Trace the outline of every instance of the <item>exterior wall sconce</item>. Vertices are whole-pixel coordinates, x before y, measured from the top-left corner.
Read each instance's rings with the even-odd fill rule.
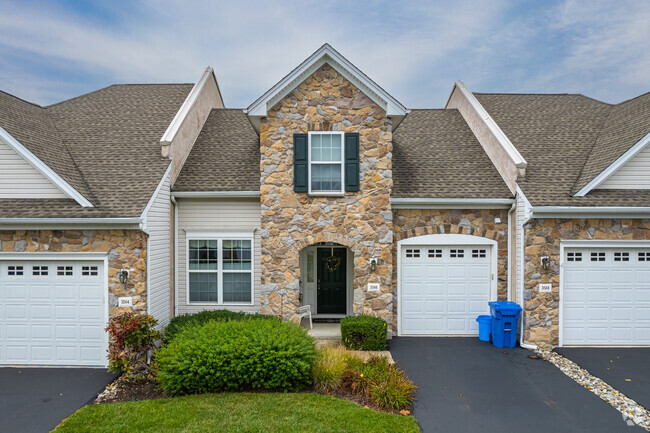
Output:
[[[373,273],[376,269],[377,265],[377,260],[376,258],[372,258],[370,261],[370,269]]]
[[[550,266],[550,260],[548,256],[544,256],[542,257],[541,258],[541,263],[542,267],[544,270],[548,270]]]
[[[129,276],[129,271],[122,269],[117,275],[118,278],[120,282],[121,283],[125,286],[126,286]]]

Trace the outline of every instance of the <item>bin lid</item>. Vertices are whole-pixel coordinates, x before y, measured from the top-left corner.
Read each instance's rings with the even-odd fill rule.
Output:
[[[499,312],[504,315],[513,315],[516,313],[521,311],[522,309],[517,303],[509,301],[494,301],[489,303],[490,308],[496,312]]]

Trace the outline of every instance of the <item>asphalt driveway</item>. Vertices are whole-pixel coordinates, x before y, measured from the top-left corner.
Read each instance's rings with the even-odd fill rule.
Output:
[[[593,375],[598,377],[616,389],[646,408],[650,408],[650,348],[559,348],[554,351],[575,362]]]
[[[58,425],[62,420],[80,408],[89,403],[115,378],[114,374],[108,373],[105,369],[89,368],[0,368],[0,431],[16,433],[31,433],[48,432]]]
[[[583,432],[645,432],[640,427],[627,425],[619,412],[563,374],[560,370],[546,361],[529,359],[532,352],[519,348],[509,349],[498,349],[475,338],[452,338],[396,337],[391,340],[389,346],[392,356],[398,364],[418,386],[413,414],[418,420],[423,432],[466,432],[499,433],[517,431],[524,431],[528,433],[560,431],[564,433]]]

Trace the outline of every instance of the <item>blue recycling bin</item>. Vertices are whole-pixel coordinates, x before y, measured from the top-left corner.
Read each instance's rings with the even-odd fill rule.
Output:
[[[492,317],[492,341],[494,346],[500,348],[512,348],[516,346],[518,325],[518,321],[522,309],[517,303],[508,301],[499,301],[495,302],[489,302],[490,309]]]
[[[492,328],[492,316],[488,315],[479,315],[476,320],[479,326],[479,340],[489,342]]]

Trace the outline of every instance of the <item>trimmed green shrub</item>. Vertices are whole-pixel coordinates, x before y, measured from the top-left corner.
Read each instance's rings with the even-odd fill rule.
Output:
[[[353,350],[362,350],[377,351],[386,350],[387,330],[387,324],[382,318],[365,315],[346,317],[340,321],[342,340],[346,348]]]
[[[172,318],[170,322],[164,331],[164,342],[168,342],[184,328],[194,326],[199,326],[213,320],[222,321],[228,321],[232,320],[237,321],[254,318],[260,318],[272,320],[279,320],[276,316],[257,314],[250,314],[242,312],[237,312],[226,310],[205,310],[197,313],[180,315]]]
[[[156,352],[156,357],[158,364],[158,379],[160,386],[165,393],[172,395],[211,392],[223,390],[265,389],[284,390],[298,390],[311,384],[310,372],[316,357],[314,339],[308,335],[306,330],[296,324],[258,318],[252,318],[247,320],[237,321],[210,321],[204,325],[187,327],[178,333],[171,341]]]
[[[312,369],[312,377],[316,391],[326,392],[338,389],[340,387],[343,376],[347,371],[361,368],[364,364],[362,359],[349,352],[342,346],[336,347],[325,347],[317,350],[317,357]]]

